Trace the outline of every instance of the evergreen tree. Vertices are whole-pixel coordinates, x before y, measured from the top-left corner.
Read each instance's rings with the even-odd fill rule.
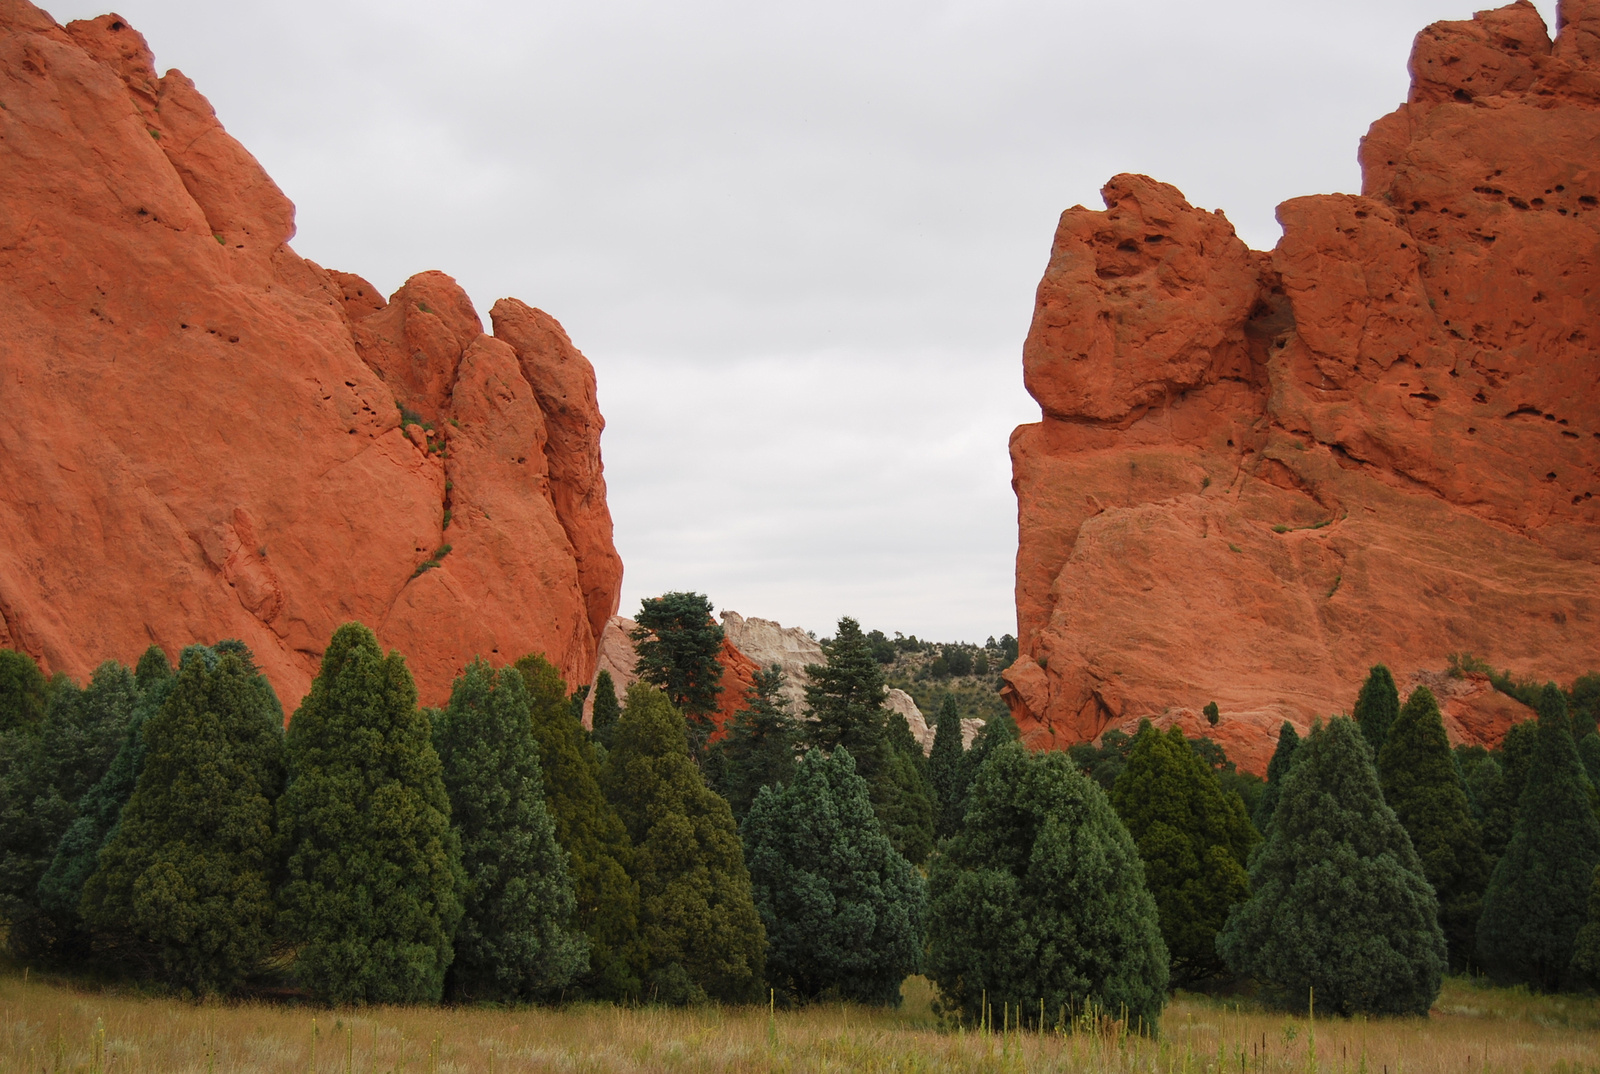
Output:
[[[927,887],[920,874],[889,844],[872,809],[865,781],[858,777],[848,751],[842,748],[830,757],[817,749],[806,754],[787,785],[763,787],[741,830],[755,902],[767,935],[766,965],[770,980],[789,995],[804,1000],[826,997],[872,1004],[899,1006],[902,980],[920,968]]]
[[[1215,936],[1227,920],[1229,909],[1250,895],[1246,868],[1249,852],[1259,839],[1237,794],[1225,795],[1177,727],[1162,735],[1146,721],[1138,732],[1126,767],[1112,789],[1110,801],[1132,837],[1145,867],[1145,880],[1158,908],[1161,933],[1169,954],[1173,980],[1183,987],[1219,974],[1225,968],[1216,951]]]
[[[614,682],[609,672],[603,669],[598,672],[593,694],[594,699],[591,711],[591,732],[593,739],[603,747],[609,748],[615,725],[619,718],[621,709],[616,693]]]
[[[1589,893],[1587,920],[1575,938],[1574,952],[1569,971],[1569,978],[1573,984],[1600,991],[1600,865],[1597,865],[1592,877]]]
[[[688,592],[669,592],[659,597],[642,599],[637,627],[629,634],[637,650],[636,674],[640,680],[662,689],[673,706],[686,716],[691,748],[696,758],[701,757],[713,729],[712,716],[717,711],[722,667],[718,659],[724,640],[724,632],[712,617],[713,606],[706,595]]]
[[[9,950],[26,961],[69,959],[83,943],[75,905],[59,911],[42,903],[38,887],[61,841],[76,820],[83,793],[101,777],[115,755],[139,697],[133,675],[119,663],[108,662],[99,667],[83,691],[62,676],[47,692],[44,715],[35,727],[24,722],[0,734],[0,919],[5,923]]]
[[[914,745],[910,753],[899,743],[887,742],[882,745],[879,768],[868,788],[884,832],[895,849],[916,865],[924,864],[933,849],[936,811],[928,784],[914,760],[922,756]],[[894,718],[904,723],[904,717],[896,714]]]
[[[953,695],[946,695],[937,714],[935,735],[928,762],[929,783],[935,811],[935,836],[941,839],[952,835],[959,829],[965,788],[964,770],[964,746],[960,714]]]
[[[1385,665],[1379,664],[1372,668],[1359,693],[1352,715],[1362,731],[1375,756],[1381,751],[1391,726],[1399,714],[1399,694],[1391,672]]]
[[[1126,765],[1127,757],[1133,746],[1133,736],[1112,727],[1101,734],[1098,748],[1092,741],[1075,744],[1067,749],[1067,753],[1083,773],[1109,793]],[[1015,731],[1014,724],[1010,730]]]
[[[0,648],[0,734],[20,730],[37,730],[44,718],[47,690],[46,681],[34,660],[26,654]]]
[[[661,692],[642,682],[632,685],[603,774],[603,787],[625,824],[634,847],[633,872],[640,888],[640,931],[649,954],[651,991],[656,998],[669,1003],[698,1002],[708,997],[736,1003],[754,999],[761,984],[766,937],[754,904],[737,830],[727,803],[706,787],[686,748],[682,717]]]
[[[1474,774],[1477,778],[1468,786],[1476,802],[1484,849],[1492,865],[1500,859],[1509,844],[1517,817],[1517,809],[1537,745],[1537,720],[1527,720],[1509,728],[1499,749],[1489,755],[1488,764],[1478,766]]]
[[[1350,719],[1338,718],[1314,729],[1297,749],[1260,851],[1253,856],[1250,872],[1252,898],[1233,909],[1216,945],[1234,972],[1253,975],[1278,1003],[1299,1008],[1314,987],[1317,1009],[1335,1013],[1426,1014],[1438,994],[1446,962],[1446,944],[1438,923],[1437,901],[1405,829],[1383,799],[1370,748],[1361,729]]]
[[[601,791],[601,768],[592,744],[562,703],[566,687],[558,671],[539,654],[522,657],[515,665],[527,688],[543,774],[543,787],[558,842],[568,854],[577,907],[574,923],[588,936],[591,970],[578,981],[583,994],[615,1000],[638,996],[647,967],[647,955],[639,934],[639,887],[628,871],[632,861],[632,843],[619,815]]]
[[[1580,759],[1592,785],[1600,788],[1600,733],[1590,731],[1578,741],[1578,748]]]
[[[434,723],[433,734],[451,807],[451,820],[462,848],[463,911],[447,981],[447,993],[460,1000],[526,1001],[561,990],[587,968],[587,940],[570,926],[575,904],[565,853],[558,844],[544,798],[542,774],[527,688],[515,668],[498,674],[480,658],[474,660],[454,683],[448,706]]]
[[[233,992],[268,960],[274,935],[277,848],[273,827],[274,802],[283,788],[283,715],[278,699],[241,642],[186,650],[175,681],[162,704],[141,726],[145,755],[135,788],[83,891],[81,910],[85,922],[127,961],[171,983],[199,993]],[[120,668],[131,694],[134,677]]]
[[[778,664],[756,672],[744,707],[730,723],[727,736],[720,745],[723,770],[716,787],[730,805],[736,820],[743,820],[762,787],[788,783],[794,777],[795,753],[799,732],[782,692],[783,674]]]
[[[1267,831],[1279,799],[1282,782],[1289,770],[1300,741],[1298,733],[1292,724],[1286,721],[1281,725],[1276,747],[1268,766],[1266,784],[1253,817],[1254,826],[1263,834]]]
[[[1019,740],[1020,736],[1015,723],[1009,714],[1000,714],[988,720],[975,738],[971,746],[964,754],[956,811],[964,818],[969,806],[971,788],[978,773],[991,755],[1003,745]]]
[[[294,974],[320,1001],[338,1004],[432,1002],[440,997],[460,916],[461,848],[450,826],[450,806],[426,714],[418,709],[415,684],[399,652],[384,653],[369,628],[350,622],[334,632],[310,690],[292,719],[286,738],[287,784],[279,803],[278,823],[287,858],[287,879],[279,894],[285,938],[299,949]]]
[[[58,843],[52,859],[38,885],[39,906],[55,922],[59,943],[71,949],[59,952],[64,957],[83,956],[88,937],[83,932],[79,908],[84,885],[99,866],[99,854],[114,829],[142,771],[145,748],[142,724],[160,708],[176,679],[162,651],[153,645],[141,659],[134,675],[137,696],[116,753],[104,775],[79,798],[76,817]]]
[[[1510,842],[1496,865],[1486,893],[1477,932],[1479,958],[1490,974],[1501,980],[1523,982],[1545,991],[1561,987],[1572,961],[1577,933],[1585,922],[1592,875],[1600,859],[1600,827],[1589,799],[1589,786],[1572,739],[1563,693],[1552,683],[1546,685],[1540,697],[1536,747],[1527,773]]]
[[[1156,905],[1146,887],[1138,851],[1101,790],[1061,752],[1030,753],[1017,742],[997,746],[974,780],[963,826],[933,863],[931,875],[927,974],[938,987],[944,1009],[973,1024],[984,1017],[983,998],[994,1008],[1006,1003],[1019,1010],[1023,1024],[1035,1024],[1041,1000],[1047,1022],[1053,1023],[1063,1006],[1079,1013],[1091,1006],[1116,1017],[1125,1012],[1133,1027],[1155,1030],[1168,984],[1168,955],[1160,935]]]
[[[1451,964],[1462,969],[1474,951],[1476,926],[1490,867],[1482,848],[1481,830],[1472,816],[1468,796],[1451,751],[1436,698],[1425,685],[1413,691],[1389,730],[1377,762],[1385,802],[1393,809],[1409,835],[1439,903],[1439,920],[1447,941]]]
[[[806,731],[811,745],[829,752],[841,746],[849,750],[865,776],[877,762],[884,733],[884,704],[887,694],[883,673],[855,619],[847,616],[839,620],[835,637],[827,649],[827,664],[806,667],[810,682],[805,689],[811,722]]]

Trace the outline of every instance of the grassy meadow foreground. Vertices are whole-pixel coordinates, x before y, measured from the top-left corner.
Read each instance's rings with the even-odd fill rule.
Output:
[[[116,990],[97,991],[8,972],[0,980],[0,1070],[43,1072],[256,1072],[637,1071],[1003,1071],[1297,1072],[1550,1071],[1600,1071],[1600,1002],[1592,998],[1535,996],[1449,978],[1430,1018],[1307,1020],[1182,994],[1167,1008],[1159,1041],[1122,1035],[1114,1026],[1059,1034],[942,1032],[931,1010],[931,989],[918,977],[906,982],[907,1003],[898,1011],[823,1004],[770,1016],[763,1008],[631,1009],[605,1005],[521,1009],[384,1007],[343,1010],[249,1002],[198,1004]]]

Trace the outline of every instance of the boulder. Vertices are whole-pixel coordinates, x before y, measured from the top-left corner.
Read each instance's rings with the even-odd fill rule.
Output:
[[[1104,211],[1075,207],[1062,214],[1024,351],[1024,379],[1042,414],[1010,439],[1019,523],[1016,593],[1021,658],[1005,672],[1007,700],[1028,744],[1066,747],[1147,716],[1191,725],[1206,701],[1219,702],[1227,731],[1196,727],[1223,742],[1242,769],[1263,772],[1278,726],[1349,710],[1369,666],[1384,661],[1401,682],[1463,650],[1527,675],[1566,681],[1594,666],[1600,651],[1600,253],[1600,4],[1568,2],[1553,44],[1534,6],[1525,2],[1424,29],[1414,44],[1408,102],[1374,125],[1362,144],[1363,192],[1295,198],[1278,207],[1284,237],[1270,254],[1248,250],[1222,214],[1192,207],[1175,188],[1140,175],[1116,175],[1103,190]],[[1451,727],[1463,742],[1495,743],[1518,712],[1488,701]]]

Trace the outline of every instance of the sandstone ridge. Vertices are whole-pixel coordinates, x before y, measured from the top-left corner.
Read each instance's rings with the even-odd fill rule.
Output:
[[[1193,208],[1175,188],[1138,175],[1117,175],[1104,188],[1105,210],[1068,209],[1059,224],[1024,351],[1025,384],[1042,408],[1041,422],[1018,427],[1011,441],[1020,533],[1016,589],[1021,657],[1006,673],[1008,701],[1029,744],[1063,747],[1148,716],[1188,724],[1214,699],[1225,716],[1213,733],[1251,770],[1262,770],[1279,726],[1349,709],[1368,666],[1386,661],[1402,681],[1462,650],[1527,675],[1567,679],[1600,663],[1600,153],[1600,0],[1564,0],[1555,41],[1526,1],[1422,30],[1411,57],[1412,88],[1405,104],[1374,124],[1360,147],[1363,192],[1294,198],[1277,209],[1284,236],[1270,254],[1247,249],[1223,215]],[[1518,707],[1454,696],[1453,735],[1466,741],[1497,742]]]
[[[387,300],[359,276],[325,269],[293,253],[294,207],[179,70],[158,77],[146,41],[116,14],[62,26],[24,0],[0,0],[0,262],[9,294],[0,324],[0,645],[27,651],[46,668],[83,678],[103,659],[131,661],[153,642],[174,656],[183,645],[234,636],[248,643],[290,712],[307,689],[327,639],[341,622],[360,619],[407,656],[424,703],[441,704],[457,671],[476,653],[498,663],[543,651],[573,684],[591,681],[599,637],[618,604],[621,574],[606,503],[594,371],[552,317],[510,298],[494,304],[488,335],[465,293],[444,273],[422,272]]]

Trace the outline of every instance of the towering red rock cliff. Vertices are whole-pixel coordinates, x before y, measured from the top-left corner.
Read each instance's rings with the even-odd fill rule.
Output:
[[[1566,678],[1600,664],[1600,151],[1600,0],[1564,0],[1555,44],[1529,2],[1426,28],[1415,40],[1409,101],[1374,125],[1362,144],[1363,194],[1299,197],[1278,207],[1284,237],[1270,254],[1247,249],[1223,215],[1192,208],[1176,189],[1139,175],[1118,175],[1104,188],[1105,211],[1072,208],[1062,215],[1024,352],[1026,386],[1042,407],[1042,421],[1016,429],[1011,442],[1020,534],[1016,587],[1022,658],[1007,672],[1009,701],[1030,743],[1068,745],[1148,715],[1189,722],[1207,701],[1218,701],[1224,718],[1213,734],[1263,764],[1280,722],[1348,710],[1368,666],[1383,660],[1403,676],[1463,650],[1528,674]],[[1458,723],[1466,737],[1494,741],[1510,716]]]
[[[158,78],[145,40],[115,14],[63,27],[24,0],[0,0],[0,273],[7,283],[0,330],[0,645],[29,651],[47,667],[82,677],[105,658],[133,659],[153,641],[174,655],[182,645],[236,636],[250,645],[290,711],[306,689],[327,638],[343,620],[362,620],[408,656],[425,702],[441,702],[456,671],[476,653],[504,663],[530,651],[544,652],[572,683],[590,681],[599,636],[619,599],[621,569],[606,505],[594,371],[553,319],[510,298],[495,304],[488,336],[465,293],[442,272],[414,276],[387,302],[361,277],[325,270],[292,252],[293,206],[179,71]]]

